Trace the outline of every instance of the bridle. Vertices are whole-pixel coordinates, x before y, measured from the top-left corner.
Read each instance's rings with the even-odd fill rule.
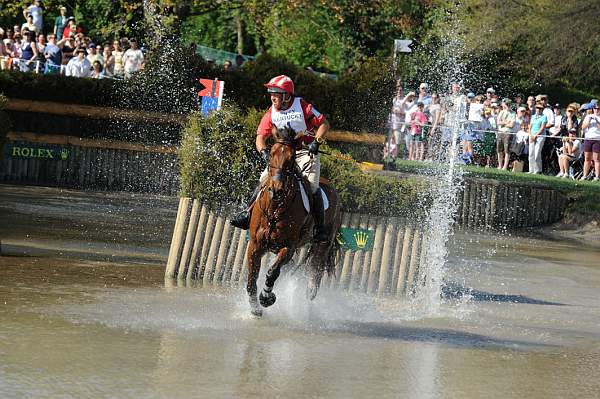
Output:
[[[270,237],[272,232],[275,228],[277,223],[282,220],[283,215],[286,213],[288,207],[296,198],[298,190],[294,183],[295,177],[295,161],[289,166],[274,166],[270,161],[268,165],[269,175],[269,180],[277,181],[282,178],[283,194],[279,195],[281,191],[276,193],[271,187],[267,185],[266,189],[270,194],[270,206],[266,209],[259,207],[268,224],[268,232],[267,237]],[[287,146],[293,149],[295,155],[295,143],[288,141],[283,141],[279,140],[277,143]],[[277,170],[279,173],[271,175],[271,170]]]

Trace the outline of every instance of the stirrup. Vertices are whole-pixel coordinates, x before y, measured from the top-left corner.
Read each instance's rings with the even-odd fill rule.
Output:
[[[230,220],[230,224],[235,227],[245,230],[249,229],[250,222],[250,218],[249,211],[242,211],[236,215]]]

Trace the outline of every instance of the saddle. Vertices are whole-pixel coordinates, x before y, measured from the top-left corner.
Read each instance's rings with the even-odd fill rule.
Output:
[[[309,183],[305,176],[303,176],[297,167],[295,170],[295,177],[299,183],[298,185],[302,198],[304,207],[307,213],[311,213],[311,199],[308,193],[311,192]],[[326,211],[329,207],[329,201],[326,192],[322,187],[329,182],[325,179],[321,178],[319,184],[321,186],[319,190],[322,196],[323,202],[323,209]]]

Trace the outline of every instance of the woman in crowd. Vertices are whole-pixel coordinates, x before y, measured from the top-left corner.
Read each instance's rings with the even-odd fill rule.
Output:
[[[25,34],[25,39],[21,45],[21,59],[20,68],[21,72],[31,72],[35,70],[36,64],[38,60],[39,53],[35,41],[35,32],[30,31]]]
[[[561,152],[558,159],[559,163],[560,171],[557,177],[561,177],[565,178],[569,177],[569,168],[570,162],[574,161],[580,158],[583,150],[581,142],[577,137],[577,128],[573,128],[568,131],[568,136],[563,138],[562,154]]]
[[[600,110],[599,106],[596,102],[592,108],[592,114],[588,113],[585,117],[582,123],[582,128],[585,133],[585,138],[583,148],[585,160],[584,161],[583,175],[580,180],[586,180],[590,173],[592,166],[592,160],[594,164],[595,174],[594,181],[600,181]]]
[[[543,113],[544,105],[540,102],[536,102],[535,107],[535,113],[531,118],[528,134],[529,134],[529,174],[542,174],[542,151],[545,138],[543,135],[547,124],[547,118]]]
[[[122,46],[119,40],[114,40],[113,45],[112,55],[114,58],[114,65],[113,74],[115,77],[124,78],[124,66],[123,59],[124,51]]]

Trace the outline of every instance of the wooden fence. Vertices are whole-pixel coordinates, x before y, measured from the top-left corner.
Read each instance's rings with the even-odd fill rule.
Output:
[[[344,251],[338,262],[335,277],[325,276],[322,282],[322,286],[349,291],[390,296],[404,296],[411,292],[420,279],[419,271],[424,263],[426,236],[421,228],[401,219],[355,214],[343,214],[342,227],[366,229],[373,231],[373,244],[371,250]],[[195,281],[205,284],[237,285],[245,284],[247,269],[246,251],[248,244],[245,231],[232,227],[226,216],[211,211],[197,200],[181,197],[165,274],[169,278],[176,278],[189,284]],[[303,247],[294,257],[293,262],[303,258],[307,248]]]

